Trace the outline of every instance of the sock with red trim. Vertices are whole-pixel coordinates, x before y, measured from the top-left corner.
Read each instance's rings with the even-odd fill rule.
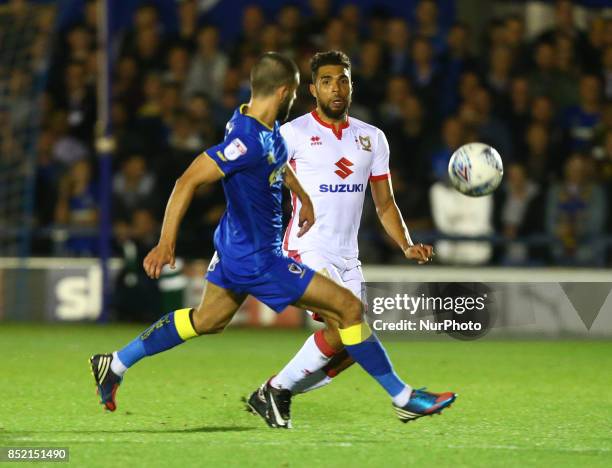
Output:
[[[302,347],[286,366],[274,377],[269,381],[271,386],[278,389],[285,389],[293,391],[298,383],[318,371],[327,364],[335,352],[324,339],[323,331],[319,330],[309,337]]]

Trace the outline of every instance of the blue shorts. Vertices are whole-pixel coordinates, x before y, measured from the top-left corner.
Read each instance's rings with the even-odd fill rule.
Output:
[[[236,271],[223,262],[216,252],[208,268],[206,279],[216,285],[239,294],[250,294],[263,303],[278,313],[282,311],[289,305],[296,303],[303,295],[314,275],[315,271],[303,264],[282,255],[271,255],[267,267],[257,275],[245,276],[243,271]]]

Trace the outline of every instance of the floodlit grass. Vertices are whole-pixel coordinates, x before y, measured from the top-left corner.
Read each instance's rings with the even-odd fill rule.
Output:
[[[423,418],[405,425],[396,421],[385,393],[356,365],[327,387],[295,398],[292,408],[294,430],[270,430],[260,419],[245,412],[240,400],[283,365],[302,344],[307,333],[270,330],[231,330],[221,335],[198,338],[166,353],[146,359],[129,371],[118,393],[118,411],[106,414],[98,404],[87,361],[90,354],[117,349],[145,327],[122,326],[62,325],[57,326],[2,324],[0,328],[0,446],[54,446],[70,448],[70,462],[76,466],[280,466],[284,467],[379,466],[610,466],[612,455],[612,343],[603,341],[487,341],[463,342],[450,339],[388,343],[388,350],[400,375],[415,387],[426,386],[433,391],[453,390],[460,394],[454,406],[441,416]]]

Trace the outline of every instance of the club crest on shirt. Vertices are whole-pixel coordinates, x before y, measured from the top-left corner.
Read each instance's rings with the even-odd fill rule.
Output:
[[[304,268],[299,265],[295,263],[290,263],[288,266],[289,271],[294,274],[296,274],[300,276],[300,278],[304,276],[305,272]]]
[[[359,135],[359,142],[363,151],[371,152],[372,151],[371,146],[371,141],[370,136],[363,136]]]
[[[231,141],[229,145],[227,145],[223,152],[226,158],[230,161],[236,160],[239,157],[247,153],[247,149],[246,145],[238,138],[236,138]]]

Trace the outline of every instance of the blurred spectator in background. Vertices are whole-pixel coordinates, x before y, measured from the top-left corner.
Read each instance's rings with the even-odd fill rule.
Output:
[[[536,69],[530,73],[530,87],[534,95],[548,95],[553,101],[556,108],[561,109],[576,103],[577,99],[576,87],[570,76],[565,73],[559,71],[556,66],[555,48],[550,42],[541,42],[535,46],[535,54],[534,58]]]
[[[187,49],[184,46],[176,45],[169,49],[167,57],[167,69],[163,74],[163,81],[176,84],[182,93],[185,89],[187,78],[190,71],[190,55]]]
[[[188,115],[181,113],[176,113],[171,126],[167,149],[161,157],[157,165],[158,183],[158,192],[162,198],[170,194],[176,180],[191,163],[195,156],[202,151],[202,140],[195,127],[193,122]]]
[[[383,125],[387,127],[397,126],[402,118],[402,110],[401,105],[410,95],[410,82],[403,76],[398,75],[390,78],[387,82],[386,92],[385,97],[378,110],[378,118]]]
[[[595,237],[603,232],[606,212],[606,204],[603,191],[600,186],[589,180],[589,162],[579,154],[573,154],[566,163],[564,179],[550,188],[548,193],[546,225],[548,233],[556,238],[557,244],[552,247],[552,254],[556,262],[563,265],[580,265],[597,264],[603,261],[602,247]]]
[[[505,46],[499,46],[491,51],[490,58],[490,67],[485,78],[485,83],[490,91],[494,109],[499,113],[505,113],[509,104],[508,103],[511,81],[512,62],[513,58],[511,50]]]
[[[385,89],[382,86],[386,79],[382,66],[382,55],[381,46],[377,43],[373,41],[368,41],[362,44],[357,70],[353,73],[354,93],[354,99],[359,102],[368,109],[376,109],[379,104],[383,101]]]
[[[601,118],[598,124],[595,129],[593,143],[595,147],[602,146],[605,135],[609,130],[612,130],[612,101],[608,101],[603,105],[601,114]]]
[[[512,15],[507,17],[504,23],[504,45],[510,49],[512,54],[512,61],[515,71],[522,73],[529,67],[529,54],[528,46],[525,41],[525,27],[523,19],[517,15]]]
[[[93,131],[96,118],[96,97],[93,88],[87,84],[86,80],[84,63],[80,62],[70,62],[65,69],[65,88],[58,100],[58,106],[67,112],[67,118],[70,134],[84,143],[91,143],[93,136]]]
[[[579,58],[585,72],[590,73],[597,73],[601,66],[601,52],[606,46],[606,23],[611,20],[606,20],[602,15],[596,15],[591,21],[589,28],[587,37],[583,51],[579,51]]]
[[[158,10],[154,4],[146,2],[138,6],[134,13],[133,20],[133,28],[128,31],[122,43],[122,54],[131,54],[143,61],[138,65],[141,67],[148,64],[155,67],[154,58],[151,54],[161,45],[160,38],[160,34],[162,33]],[[153,38],[152,44],[147,44],[146,39]],[[144,52],[144,56],[139,55]]]
[[[595,172],[597,180],[607,186],[609,196],[612,196],[612,129],[606,132],[603,136],[601,146],[596,147],[593,152],[593,157],[595,161]]]
[[[144,73],[151,72],[161,72],[164,67],[164,62],[162,58],[166,56],[165,45],[158,26],[150,26],[136,31],[135,42],[133,48],[128,49],[128,53],[132,54],[136,59],[140,70]]]
[[[192,96],[195,94],[205,94],[216,100],[220,98],[223,87],[223,82],[228,66],[228,57],[219,48],[219,33],[217,28],[213,26],[205,26],[198,31],[197,38],[197,47],[196,54],[191,63],[185,91],[188,96]]]
[[[523,15],[507,15],[488,22],[485,40],[477,54],[472,53],[470,34],[478,22],[461,23],[434,0],[417,0],[408,15],[400,2],[361,10],[367,3],[309,0],[307,7],[287,2],[274,11],[266,2],[256,2],[235,13],[242,18],[237,32],[210,21],[214,18],[199,0],[176,1],[176,18],[160,3],[140,2],[126,31],[121,35],[113,77],[111,115],[117,146],[114,162],[116,209],[112,221],[131,227],[130,214],[140,209],[141,190],[150,191],[150,173],[157,174],[153,195],[168,196],[176,178],[199,152],[223,136],[225,124],[238,105],[249,100],[249,68],[260,52],[273,48],[294,57],[298,64],[302,80],[292,117],[311,111],[315,104],[308,90],[310,79],[309,61],[314,50],[343,49],[354,61],[354,99],[350,114],[380,127],[388,136],[396,199],[417,228],[428,229],[434,220],[443,232],[445,219],[469,220],[477,206],[453,192],[441,182],[450,154],[464,142],[480,140],[497,147],[508,169],[505,187],[499,190],[494,212],[497,227],[511,239],[510,224],[519,233],[531,232],[531,213],[543,213],[547,207],[543,196],[552,184],[559,190],[562,168],[572,151],[588,153],[602,183],[609,185],[612,120],[612,85],[612,19],[605,18],[597,8],[586,8],[589,29],[584,35],[574,22],[572,1],[556,1],[554,26],[528,43]],[[51,222],[56,205],[66,207],[66,179],[88,179],[91,187],[96,182],[92,175],[72,177],[75,164],[88,159],[94,152],[96,57],[96,0],[86,0],[84,10],[60,34],[53,56],[41,111],[42,129],[38,159],[38,187],[51,195],[36,209],[40,225]],[[13,107],[0,106],[0,159],[4,164],[24,157],[23,144],[9,132],[13,125],[28,114],[21,103],[28,100],[23,91],[32,87],[37,73],[22,67],[12,67],[12,78],[0,66],[0,82],[11,96]],[[186,228],[182,250],[196,256],[211,232],[224,204],[221,193],[203,191],[195,195],[202,212],[187,214],[195,229]],[[365,210],[364,235],[374,247],[365,247],[376,259],[387,259],[387,245]],[[455,245],[475,249],[471,263],[487,263],[491,250],[488,243],[447,243],[447,261],[456,262]],[[485,217],[474,222],[477,233],[490,233],[491,202],[480,200]],[[37,70],[45,68],[45,43],[39,42],[31,47]],[[513,243],[503,252],[507,262],[520,262],[524,256]],[[460,17],[465,17],[462,2],[454,2]],[[162,216],[160,203],[147,215]],[[54,23],[51,15],[42,20],[47,29]],[[73,198],[85,200],[86,189]],[[441,200],[452,205],[441,209]],[[537,185],[539,196],[531,195]],[[443,24],[453,24],[447,32]]]
[[[461,103],[467,102],[472,98],[475,91],[480,88],[480,79],[476,71],[470,70],[466,70],[460,77],[458,85],[459,98]]]
[[[261,34],[261,51],[278,51],[282,53],[281,45],[281,41],[280,28],[275,24],[266,24]]]
[[[90,162],[84,159],[74,163],[68,172],[62,179],[60,183],[57,203],[55,211],[55,223],[74,229],[82,229],[89,232],[78,233],[70,236],[66,243],[66,247],[69,253],[76,256],[94,256],[97,251],[97,238],[96,233],[98,217],[98,208],[96,188],[92,180],[92,172]]]
[[[265,18],[261,7],[255,4],[251,4],[243,8],[242,13],[242,29],[238,38],[235,42],[234,50],[231,55],[232,63],[237,65],[245,54],[259,54],[261,51],[260,36],[265,23]]]
[[[552,100],[546,96],[536,96],[533,100],[531,108],[531,122],[542,125],[548,134],[549,138],[549,145],[552,153],[555,155],[554,162],[557,168],[561,169],[565,158],[567,149],[563,149],[564,139],[563,132],[559,125],[558,118],[555,120],[555,111]],[[558,170],[559,174],[562,171]]]
[[[85,62],[88,58],[93,48],[93,40],[95,32],[89,31],[84,25],[78,24],[71,29],[66,36],[66,40],[68,48],[68,53],[60,58],[63,60],[58,64],[62,70],[69,62]]]
[[[601,77],[603,84],[603,93],[604,97],[608,100],[612,100],[612,45],[605,48],[602,54],[602,66]]]
[[[187,112],[192,123],[194,130],[197,134],[202,144],[202,147],[208,147],[213,145],[214,143],[220,136],[215,128],[212,113],[211,104],[208,98],[202,94],[196,94],[188,100]]]
[[[195,47],[196,35],[198,24],[198,0],[180,0],[178,3],[178,28],[176,37],[172,38],[174,42],[185,48],[191,53]]]
[[[139,153],[145,151],[149,147],[140,138],[134,126],[133,116],[129,112],[125,104],[119,100],[115,100],[111,102],[111,123],[113,127],[113,133],[117,146],[120,150],[116,156],[119,161],[127,154]]]
[[[535,248],[529,248],[524,242],[516,242],[516,238],[523,238],[538,233],[542,231],[544,214],[543,209],[542,192],[537,184],[528,179],[526,168],[520,164],[510,164],[505,171],[504,183],[495,193],[495,228],[508,241],[501,250],[501,263],[507,265],[524,265],[538,261],[542,261],[541,249]]]
[[[119,59],[115,68],[115,74],[113,84],[113,94],[115,98],[127,106],[130,112],[134,112],[142,103],[144,97],[142,87],[142,77],[135,58],[129,55],[125,55]]]
[[[341,50],[346,52],[353,62],[359,52],[358,50],[348,50],[348,44],[344,23],[338,18],[332,17],[326,25],[322,41],[322,45],[317,47],[322,50]],[[376,44],[380,44],[377,41]]]
[[[459,96],[458,89],[461,76],[465,71],[477,69],[477,62],[470,50],[470,44],[469,29],[467,25],[463,23],[457,22],[451,27],[448,35],[446,52],[441,56],[440,61],[442,69],[444,92],[441,106],[444,116],[456,111],[459,105]]]
[[[456,117],[450,117],[444,121],[442,129],[442,147],[432,154],[430,164],[429,172],[427,175],[428,180],[443,180],[447,171],[449,161],[455,150],[465,143],[465,130],[462,121]]]
[[[450,186],[446,180],[436,182],[430,187],[430,194],[431,211],[435,227],[442,234],[450,236],[487,236],[493,233],[492,217],[493,213],[493,196],[487,196],[474,198],[463,195]],[[490,243],[486,241],[459,241],[441,240],[435,243],[436,259],[442,263],[452,265],[480,265],[488,263],[491,258],[492,250]]]
[[[558,36],[564,35],[570,37],[579,50],[584,50],[585,40],[584,34],[577,28],[574,19],[574,6],[572,0],[556,0],[554,12],[554,25],[549,29],[541,34],[538,39],[538,43],[542,41],[553,43]]]
[[[566,109],[562,118],[563,127],[567,133],[572,150],[579,151],[583,151],[588,149],[594,136],[594,131],[600,119],[600,110],[601,106],[600,99],[600,83],[598,78],[593,75],[585,75],[580,80],[580,88],[579,86],[580,98],[579,103]]]
[[[15,127],[22,127],[31,117],[34,106],[27,92],[31,86],[31,78],[26,70],[20,68],[16,68],[11,71],[11,75],[8,84],[8,92],[12,99],[6,103],[11,119],[11,125]]]
[[[115,236],[121,249],[123,260],[123,266],[117,277],[113,296],[114,300],[114,308],[118,320],[132,322],[150,321],[160,316],[165,309],[157,280],[150,279],[145,273],[142,267],[142,263],[149,250],[156,244],[159,230],[154,215],[147,209],[138,209],[132,215],[131,219],[127,222],[122,222],[115,226]]]
[[[58,186],[61,173],[61,165],[54,160],[52,152],[56,136],[50,128],[46,128],[41,131],[37,145],[37,155],[35,201],[37,222],[41,226],[46,226],[53,223]]]
[[[483,51],[491,50],[501,46],[507,45],[507,38],[505,26],[503,20],[495,17],[494,19],[490,20],[484,33],[481,47]]]
[[[185,228],[181,235],[177,249],[181,255],[189,257],[201,257],[210,258],[214,252],[213,238],[214,230],[225,210],[225,200],[222,188],[218,185],[209,185],[201,185],[196,191],[189,209],[186,214],[184,224]]]
[[[308,38],[310,42],[316,46],[321,46],[323,43],[323,34],[330,20],[334,16],[332,13],[330,0],[309,0],[308,2],[310,10],[310,14],[304,23],[303,34]]]
[[[557,65],[557,69],[561,72],[573,79],[577,79],[580,73],[579,67],[575,55],[575,46],[570,36],[566,35],[557,35],[555,43],[555,48]]]
[[[360,28],[361,18],[361,11],[358,5],[351,3],[347,3],[341,7],[338,16],[342,22],[344,28],[345,42],[345,49],[347,54],[353,54],[359,47],[359,42],[361,34]]]
[[[436,55],[443,53],[446,47],[446,35],[440,26],[438,19],[438,8],[435,0],[420,0],[417,5],[415,11],[415,16],[416,22],[414,30],[416,35],[423,37],[431,44]]]
[[[386,35],[385,39],[386,45],[387,62],[389,67],[389,71],[391,75],[403,75],[407,73],[409,69],[410,59],[410,35],[407,23],[403,18],[391,18],[387,24]]]
[[[519,146],[518,151],[520,152],[524,151],[524,146],[521,145],[531,112],[531,98],[528,80],[523,76],[516,76],[511,83],[508,108],[506,110],[505,118],[508,123],[508,127],[512,140]]]
[[[393,142],[391,149],[396,158],[392,163],[400,172],[404,180],[410,183],[419,183],[428,179],[428,169],[426,165],[427,155],[432,143],[432,130],[426,120],[425,111],[421,102],[416,96],[410,95],[402,101],[400,106],[401,118],[398,126],[392,129],[390,136]]]
[[[295,59],[295,55],[298,49],[301,45],[300,33],[301,21],[299,8],[294,4],[286,4],[281,7],[278,14],[277,20],[280,30],[280,42],[282,50],[283,50]]]
[[[419,97],[427,108],[435,112],[440,110],[441,105],[438,99],[439,90],[441,85],[441,77],[438,65],[434,61],[433,49],[430,43],[425,37],[419,36],[414,39],[412,45],[412,63],[409,75],[414,91]]]
[[[134,121],[134,130],[142,144],[142,151],[148,155],[155,154],[163,147],[167,134],[167,130],[162,119],[161,112],[162,82],[161,78],[156,74],[150,74],[144,76],[143,91],[143,103],[137,110]]]
[[[473,96],[471,107],[468,111],[464,110],[463,115],[467,122],[474,124],[480,141],[490,144],[497,149],[499,153],[510,159],[513,157],[513,147],[509,132],[506,126],[497,116],[493,114],[491,98],[490,94],[486,89],[481,87],[476,90]]]
[[[539,123],[533,123],[527,129],[525,136],[525,151],[518,160],[525,166],[529,175],[530,179],[538,183],[542,187],[547,188],[553,177],[556,172],[556,168],[562,165],[562,160],[557,153],[551,152],[550,140],[550,136],[545,126]]]
[[[374,40],[380,43],[384,43],[387,33],[386,28],[390,15],[384,6],[373,6],[368,17],[367,30],[370,39]]]
[[[113,181],[113,214],[116,219],[127,220],[131,219],[135,209],[142,206],[146,203],[151,203],[155,186],[155,180],[154,175],[147,171],[147,167],[145,159],[139,155],[130,155],[122,164],[121,171],[114,176]]]
[[[51,150],[53,161],[59,164],[61,167],[66,168],[74,163],[87,157],[90,152],[84,142],[76,138],[69,133],[69,126],[68,117],[65,111],[58,110],[51,115],[49,121],[49,129],[53,136],[53,142]]]

